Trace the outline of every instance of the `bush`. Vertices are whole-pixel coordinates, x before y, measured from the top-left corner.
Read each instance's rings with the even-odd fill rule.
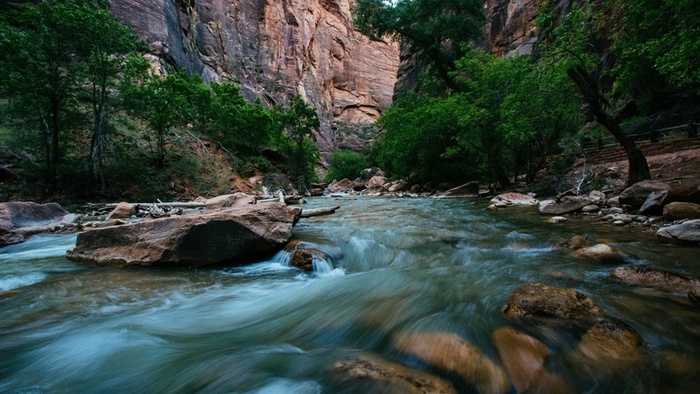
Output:
[[[334,179],[339,180],[344,178],[353,179],[359,178],[362,170],[368,167],[366,159],[363,155],[350,151],[338,151],[332,153],[330,164],[330,169],[325,178],[328,183]]]

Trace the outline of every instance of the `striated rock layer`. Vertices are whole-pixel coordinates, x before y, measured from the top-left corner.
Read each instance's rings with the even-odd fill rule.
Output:
[[[372,123],[391,104],[399,61],[399,46],[393,41],[373,41],[356,31],[352,24],[350,0],[233,0],[191,0],[186,2],[170,0],[113,0],[111,8],[115,15],[148,43],[154,54],[174,65],[202,75],[207,80],[230,80],[238,83],[247,99],[259,98],[269,105],[283,103],[298,93],[316,109],[322,121],[322,129],[317,142],[322,152],[327,153],[339,146],[332,123]]]

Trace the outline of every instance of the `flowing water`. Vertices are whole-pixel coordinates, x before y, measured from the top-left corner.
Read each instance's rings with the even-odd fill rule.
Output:
[[[687,276],[698,276],[698,248],[664,245],[636,230],[601,225],[585,219],[549,225],[534,210],[511,208],[488,213],[466,200],[402,199],[365,198],[337,201],[319,197],[306,205],[311,208],[339,204],[342,208],[331,216],[302,219],[295,229],[294,238],[309,242],[333,258],[332,266],[318,261],[316,273],[304,273],[287,265],[283,254],[249,266],[190,270],[122,269],[76,265],[63,258],[66,249],[75,243],[75,236],[37,236],[25,243],[0,249],[0,392],[31,393],[95,392],[157,392],[316,393],[359,392],[367,387],[335,379],[334,363],[356,353],[369,354],[418,368],[393,348],[393,337],[410,332],[448,332],[461,336],[498,362],[498,355],[491,334],[500,327],[513,326],[542,340],[553,353],[545,366],[564,379],[574,392],[700,392],[700,309],[692,306],[684,295],[622,285],[607,278],[612,267],[574,258],[550,247],[577,234],[587,234],[591,240],[608,239],[623,255],[627,264],[653,264]],[[567,357],[577,339],[545,326],[527,327],[504,317],[500,311],[515,287],[532,282],[573,288],[590,296],[608,315],[625,321],[641,334],[649,357],[643,364],[625,366],[615,373],[572,361]]]

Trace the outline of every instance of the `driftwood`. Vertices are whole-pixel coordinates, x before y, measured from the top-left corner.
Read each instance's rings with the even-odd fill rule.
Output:
[[[340,206],[332,206],[334,207],[329,207],[313,209],[303,209],[300,217],[305,218],[317,216],[328,215],[335,213],[336,210],[340,208]]]
[[[157,203],[129,203],[135,206],[149,207],[156,206],[160,208],[205,208],[205,202],[159,202]],[[87,206],[94,210],[99,210],[114,209],[119,204],[115,203],[92,203]]]

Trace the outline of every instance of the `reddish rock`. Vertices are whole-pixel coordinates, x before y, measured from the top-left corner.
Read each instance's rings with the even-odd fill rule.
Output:
[[[508,205],[536,206],[539,203],[538,200],[531,196],[519,193],[513,192],[507,192],[499,195],[491,199],[490,202],[492,204],[504,203]]]
[[[67,258],[72,261],[81,263],[101,265],[130,266],[134,265],[149,266],[185,267],[202,266],[223,263],[240,264],[251,258],[257,258],[281,249],[291,236],[293,227],[300,215],[301,209],[297,207],[290,207],[280,203],[264,203],[244,207],[230,208],[196,214],[164,218],[111,227],[88,230],[78,235],[76,246],[68,250]]]
[[[136,209],[134,205],[126,202],[120,202],[110,213],[107,217],[107,220],[114,219],[120,219],[129,218],[136,213]]]
[[[493,337],[495,346],[498,350],[499,356],[514,386],[519,393],[526,392],[538,386],[546,372],[544,362],[550,353],[546,346],[538,340],[528,335],[508,327],[504,327],[494,332]]]
[[[671,202],[663,207],[663,217],[667,220],[672,220],[670,221],[685,219],[693,219],[700,218],[700,204],[691,203],[685,202]]]

